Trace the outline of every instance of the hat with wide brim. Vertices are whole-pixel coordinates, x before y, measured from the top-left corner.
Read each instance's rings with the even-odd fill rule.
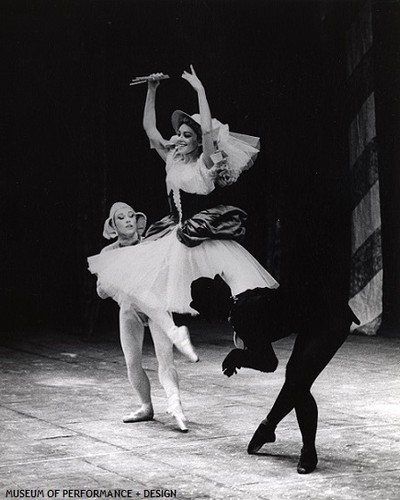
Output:
[[[192,121],[195,130],[195,128],[201,127],[201,121],[200,114],[197,113],[192,115],[189,115],[181,110],[175,110],[171,116],[171,122],[174,130],[177,131],[181,123],[183,118],[187,119],[189,121],[189,125]],[[212,122],[212,128],[213,140],[217,140],[220,126],[223,124],[213,117]]]

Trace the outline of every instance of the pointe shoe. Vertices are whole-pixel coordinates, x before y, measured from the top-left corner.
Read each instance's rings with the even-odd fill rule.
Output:
[[[275,442],[276,438],[274,430],[267,424],[262,422],[258,427],[249,443],[247,450],[248,454],[254,454],[258,452],[266,442],[267,443]]]
[[[185,416],[181,413],[171,412],[171,414],[175,419],[179,429],[182,433],[186,433],[188,432],[188,428],[186,424],[187,421]]]
[[[173,335],[173,342],[177,349],[184,355],[192,362],[194,363],[199,361],[199,358],[194,349],[191,343],[188,328],[185,326],[179,326]]]
[[[180,431],[184,433],[188,432],[188,428],[186,424],[187,420],[183,412],[181,404],[179,400],[173,400],[169,405],[167,412],[172,416],[175,418],[177,424]]]
[[[297,467],[297,472],[300,474],[309,474],[315,470],[318,462],[317,454],[315,448],[309,449],[302,448],[300,458]]]
[[[133,423],[138,422],[149,421],[153,420],[154,414],[153,410],[148,410],[141,408],[136,411],[126,416],[122,419],[124,423]]]

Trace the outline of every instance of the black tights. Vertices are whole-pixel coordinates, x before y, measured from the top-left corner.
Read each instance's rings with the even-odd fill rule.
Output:
[[[312,385],[319,375],[328,364],[347,337],[349,332],[349,325],[336,328],[322,329],[314,333],[299,334],[295,341],[293,351],[287,364],[285,382],[273,406],[266,419],[271,427],[276,427],[283,418],[294,409],[302,437],[304,448],[314,448],[318,417],[318,410],[316,402],[310,391]]]

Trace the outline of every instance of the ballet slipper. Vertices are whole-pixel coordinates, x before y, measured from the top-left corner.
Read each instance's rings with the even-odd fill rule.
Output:
[[[154,414],[154,413],[152,408],[142,408],[144,407],[140,408],[136,411],[131,413],[123,418],[123,422],[126,423],[133,423],[138,422],[149,421],[153,420]]]
[[[266,442],[267,443],[275,442],[276,438],[275,433],[275,429],[266,422],[261,422],[254,434],[247,448],[248,454],[254,454],[258,452]]]
[[[317,454],[315,448],[306,448],[302,447],[301,453],[299,461],[297,467],[297,472],[300,474],[308,474],[314,471],[317,465],[318,461]]]
[[[183,412],[180,400],[175,396],[169,399],[169,403],[167,413],[174,417],[180,431],[184,433],[188,432],[188,428],[186,424],[187,420]]]
[[[170,338],[178,350],[192,362],[194,363],[199,361],[199,358],[192,345],[190,339],[188,328],[185,326],[175,327],[172,332],[171,330],[169,333]]]

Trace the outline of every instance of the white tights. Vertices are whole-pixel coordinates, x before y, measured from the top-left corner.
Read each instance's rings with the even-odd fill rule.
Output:
[[[122,304],[120,308],[120,340],[126,363],[129,381],[136,392],[142,405],[146,406],[151,405],[151,393],[150,382],[146,373],[142,365],[142,352],[144,333],[144,328],[143,323],[136,311],[131,305],[126,304]],[[158,374],[160,382],[166,393],[168,399],[179,397],[179,390],[178,377],[173,356],[173,345],[170,339],[165,332],[176,327],[173,321],[172,317],[169,313],[159,312],[161,313],[152,314],[152,318],[148,321],[153,340],[156,355],[158,362]]]

